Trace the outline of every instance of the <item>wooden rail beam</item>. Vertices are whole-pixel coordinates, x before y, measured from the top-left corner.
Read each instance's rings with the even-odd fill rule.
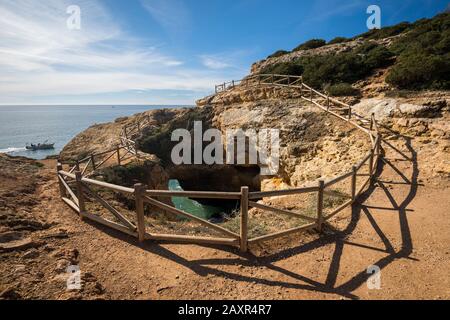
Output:
[[[286,215],[297,218],[303,219],[307,221],[312,221],[310,222],[316,221],[316,219],[306,216],[302,214],[286,210],[284,210],[260,204],[259,203],[250,201],[249,203],[249,207],[257,208],[263,210],[277,213]]]
[[[319,232],[322,232],[323,222],[323,204],[324,186],[324,182],[323,180],[319,180],[318,183],[318,191],[317,210],[317,228]]]
[[[64,186],[60,180],[59,178],[58,181],[58,182],[60,194],[61,197],[65,197],[66,195],[65,187]],[[63,167],[61,163],[59,161],[57,164],[57,173],[58,177],[60,177],[59,172],[63,170]]]
[[[144,196],[144,200],[168,212],[188,218],[213,229],[229,236],[239,239],[240,237],[239,235],[233,232],[218,225],[209,222],[193,215],[185,212],[181,210],[175,208],[171,206],[151,198],[147,196]]]
[[[143,242],[145,239],[146,228],[145,224],[144,205],[144,199],[143,199],[146,188],[146,186],[142,184],[135,184],[134,187],[134,193],[136,206],[137,222],[137,230],[139,242]]]
[[[76,181],[76,186],[78,198],[78,205],[81,218],[82,216],[82,214],[86,212],[84,196],[82,186],[82,175],[80,171],[76,171],[75,173]]]
[[[248,218],[249,196],[249,188],[247,187],[242,187],[241,190],[240,216],[240,248],[241,252],[247,252],[248,248]]]

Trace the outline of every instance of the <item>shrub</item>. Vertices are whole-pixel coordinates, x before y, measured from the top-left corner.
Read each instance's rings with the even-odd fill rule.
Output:
[[[354,96],[359,94],[359,90],[355,88],[353,88],[350,84],[346,83],[338,83],[340,84],[330,85],[326,86],[325,89],[330,95],[335,96]]]
[[[306,50],[318,48],[323,46],[326,45],[326,41],[322,39],[312,39],[296,47],[293,51]]]
[[[268,56],[267,59],[272,58],[274,58],[282,56],[289,53],[288,51],[284,50],[279,50],[274,53]]]
[[[364,57],[364,62],[366,65],[368,69],[372,70],[374,69],[388,66],[392,62],[391,58],[395,55],[392,52],[385,47],[380,45],[376,45],[375,47],[371,47],[373,48],[367,52]]]
[[[350,39],[343,37],[337,37],[333,39],[328,42],[328,44],[336,44],[350,41]]]
[[[396,41],[392,46],[391,50],[398,55],[398,63],[396,63],[387,76],[386,81],[400,89],[424,89],[428,88],[437,89],[448,89],[450,80],[449,77],[450,71],[449,67],[450,31],[450,14],[445,13],[436,16],[432,19],[423,19],[413,24],[414,28],[407,34]]]
[[[395,66],[391,70],[385,81],[401,89],[422,89],[426,88],[441,89],[450,89],[450,55],[443,56],[433,55],[429,55],[422,53],[415,53],[408,55],[403,55]]]
[[[306,56],[294,61],[281,63],[270,65],[263,69],[262,73],[288,74],[295,75],[302,75],[307,83],[317,88],[322,88],[324,84],[352,83],[363,78],[369,74],[373,69],[383,67],[391,63],[393,54],[386,48],[375,43],[368,42],[353,51],[336,54]]]
[[[295,75],[299,76],[303,74],[303,70],[304,70],[302,65],[296,62],[283,62],[281,63],[274,64],[268,66],[262,70],[261,71],[262,74],[276,74],[291,75]]]
[[[367,32],[357,36],[354,38],[358,38],[361,37],[367,39],[381,39],[398,35],[406,31],[412,27],[412,25],[408,22],[403,22],[392,26],[384,27],[380,29],[373,29]]]
[[[321,88],[325,84],[334,84],[342,82],[352,83],[364,77],[368,72],[367,66],[364,63],[362,56],[361,56],[351,52],[347,53],[343,53],[335,55],[313,56],[303,58],[304,70],[305,68],[303,75],[305,82],[316,88]]]
[[[102,174],[106,182],[124,186],[132,187],[135,183],[139,182],[146,183],[146,180],[148,173],[147,169],[145,165],[140,165],[135,163],[131,163],[124,166],[118,166],[106,168],[102,170]]]

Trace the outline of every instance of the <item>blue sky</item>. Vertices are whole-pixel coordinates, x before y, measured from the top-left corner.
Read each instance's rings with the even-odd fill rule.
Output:
[[[279,49],[289,50],[308,39],[315,38],[331,39],[337,36],[352,36],[366,31],[367,7],[373,4],[381,6],[382,26],[433,16],[448,7],[448,0],[404,0],[400,1],[330,0],[307,1],[291,0],[228,0],[45,0],[0,0],[0,104],[194,104],[195,100],[211,93],[216,83],[241,78],[248,73],[252,63],[262,59]],[[81,30],[70,30],[65,26],[69,15],[65,11],[71,5],[78,5],[81,10]]]

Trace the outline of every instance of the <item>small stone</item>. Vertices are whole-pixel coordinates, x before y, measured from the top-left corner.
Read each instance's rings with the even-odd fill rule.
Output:
[[[25,254],[23,256],[24,259],[34,259],[38,257],[39,256],[39,252],[37,250],[33,249],[26,251]]]
[[[58,273],[65,273],[67,269],[67,268],[70,264],[71,263],[67,260],[65,259],[61,259],[57,261],[57,264],[54,271]]]

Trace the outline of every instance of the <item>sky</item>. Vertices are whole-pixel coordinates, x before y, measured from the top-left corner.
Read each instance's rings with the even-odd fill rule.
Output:
[[[332,39],[337,36],[350,37],[367,31],[366,21],[370,15],[365,12],[370,5],[378,5],[381,10],[381,26],[433,16],[445,10],[450,5],[448,0],[401,0],[396,1],[334,0],[301,1],[297,0],[63,0],[0,0],[0,105],[41,104],[102,104],[193,105],[195,100],[212,93],[216,84],[245,76],[253,63],[280,49],[290,50],[310,38]],[[73,15],[67,12],[68,7],[74,5],[80,8],[80,28],[69,28],[66,23]]]

